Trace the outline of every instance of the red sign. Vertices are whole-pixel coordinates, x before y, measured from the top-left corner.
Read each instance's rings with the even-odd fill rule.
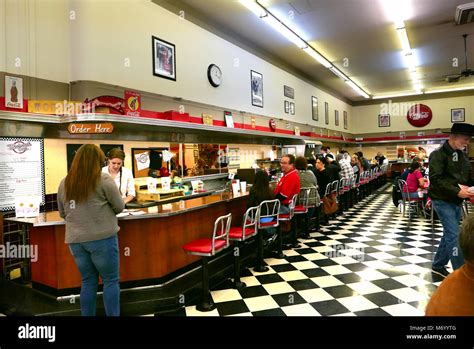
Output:
[[[416,127],[423,127],[429,124],[432,118],[432,113],[431,109],[427,106],[423,104],[416,104],[410,108],[407,114],[407,119],[410,124]]]
[[[83,113],[100,113],[119,114],[124,115],[125,100],[121,98],[113,96],[100,96],[92,99],[93,100],[86,99],[83,103]]]
[[[269,122],[269,126],[271,130],[271,131],[275,131],[276,129],[276,123],[274,119],[270,119]]]
[[[98,123],[92,124],[74,123],[70,123],[68,126],[68,132],[71,134],[108,134],[112,133],[114,128],[112,124],[110,123]]]
[[[126,89],[124,93],[125,105],[125,109],[126,115],[131,116],[139,116],[141,111],[141,95],[138,93],[131,91],[127,91]]]

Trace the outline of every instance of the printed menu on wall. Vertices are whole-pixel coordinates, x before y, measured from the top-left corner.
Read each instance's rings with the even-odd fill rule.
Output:
[[[43,205],[45,200],[44,181],[44,144],[43,139],[35,138],[20,138],[0,137],[0,211],[13,210],[15,207],[15,198],[20,196],[33,195],[37,195],[41,197],[41,204]]]

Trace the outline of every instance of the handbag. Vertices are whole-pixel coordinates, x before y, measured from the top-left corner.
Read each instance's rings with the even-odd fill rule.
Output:
[[[333,193],[332,195],[326,196],[323,199],[323,211],[325,215],[331,215],[337,212],[338,210],[338,205],[336,199],[336,197]]]

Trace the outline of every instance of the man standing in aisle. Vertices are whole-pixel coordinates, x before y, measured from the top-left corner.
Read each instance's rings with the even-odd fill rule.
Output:
[[[432,272],[443,277],[449,274],[445,267],[450,259],[453,269],[459,269],[464,263],[464,258],[459,245],[459,226],[461,215],[461,205],[464,199],[474,198],[474,193],[468,192],[467,187],[474,185],[474,178],[470,163],[467,155],[463,150],[467,147],[474,132],[474,126],[466,123],[454,123],[449,133],[449,139],[440,147],[431,153],[429,160],[429,167],[430,181],[429,194],[434,208],[443,226],[443,235],[441,240],[432,265]]]

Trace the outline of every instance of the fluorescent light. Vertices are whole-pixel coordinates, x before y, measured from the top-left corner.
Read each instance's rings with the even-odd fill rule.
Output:
[[[255,14],[259,17],[263,17],[267,15],[267,13],[265,9],[259,5],[256,1],[252,0],[239,0],[239,2],[249,9],[249,10]]]
[[[325,67],[328,68],[332,67],[332,64],[328,61],[311,47],[307,47],[303,49],[303,50],[312,57]]]
[[[333,66],[328,69],[333,72],[335,75],[339,77],[345,81],[349,80],[347,76],[345,75],[335,67]]]
[[[399,97],[410,96],[415,95],[422,94],[421,90],[420,92],[411,92],[395,94],[381,95],[377,95],[372,97],[373,99],[377,99],[392,98]]]
[[[469,90],[474,89],[474,86],[465,86],[467,87],[450,88],[442,89],[438,89],[425,91],[425,93],[436,93],[447,92],[458,91]]]
[[[397,31],[400,41],[402,45],[402,48],[405,53],[409,53],[411,50],[411,49],[407,34],[405,27],[397,29]]]
[[[413,71],[417,69],[416,68],[417,65],[415,57],[413,53],[409,53],[404,56],[407,64],[408,66],[409,71]]]
[[[411,80],[414,81],[418,81],[418,75],[416,71],[416,68],[414,71],[410,71]]]
[[[351,80],[347,80],[346,83],[347,84],[354,90],[362,96],[366,98],[370,98],[371,97],[358,86],[352,81]]]
[[[261,18],[263,19],[263,20],[281,34],[300,48],[305,48],[309,46],[298,36],[294,33],[287,27],[272,15],[268,14],[267,16]]]

